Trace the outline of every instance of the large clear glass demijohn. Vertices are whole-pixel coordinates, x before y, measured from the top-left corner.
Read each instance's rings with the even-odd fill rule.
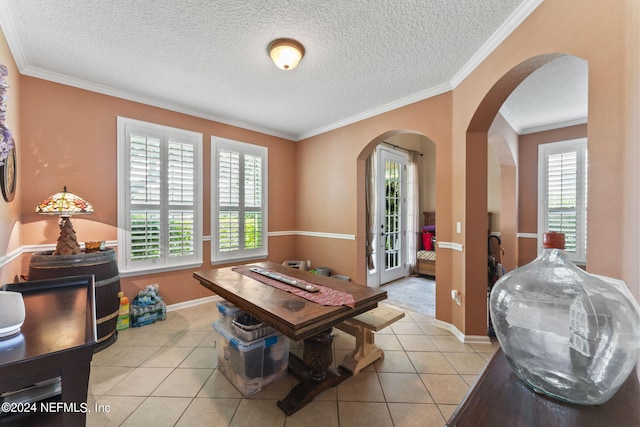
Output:
[[[497,338],[516,375],[536,391],[567,402],[586,405],[598,405],[610,399],[629,376],[638,360],[640,348],[640,309],[624,282],[588,274],[570,261],[564,253],[564,235],[559,233],[545,233],[543,251],[534,261],[502,276],[492,289],[490,299],[490,311]]]

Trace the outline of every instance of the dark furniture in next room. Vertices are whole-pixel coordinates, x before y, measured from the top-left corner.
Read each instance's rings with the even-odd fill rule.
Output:
[[[635,370],[612,398],[603,404],[596,406],[587,406],[565,403],[535,392],[516,377],[503,352],[499,349],[487,365],[465,397],[446,424],[447,427],[489,427],[502,426],[519,427],[550,426],[567,427],[571,426],[582,427],[601,427],[605,426],[628,427],[640,427],[640,386]]]
[[[43,410],[39,403],[28,408],[15,406],[16,411],[0,416],[0,425],[21,425],[38,426],[43,425],[84,426],[86,419],[88,383],[91,363],[96,340],[94,275],[89,275],[6,284],[2,290],[22,292],[26,314],[25,321],[18,334],[0,340],[0,394],[2,402],[10,402],[20,390],[25,398],[39,394],[32,385],[57,378],[61,378],[61,393],[56,404],[49,406],[50,410]]]

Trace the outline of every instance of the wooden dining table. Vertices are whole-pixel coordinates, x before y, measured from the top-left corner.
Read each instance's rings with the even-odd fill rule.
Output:
[[[294,341],[304,340],[304,349],[302,359],[293,354],[289,354],[289,372],[300,381],[283,400],[278,401],[278,406],[289,416],[312,401],[314,397],[331,387],[335,386],[351,376],[352,372],[341,366],[329,368],[333,361],[331,330],[334,325],[374,308],[387,297],[386,292],[378,288],[371,288],[351,282],[327,277],[269,262],[260,263],[242,266],[243,272],[248,268],[255,267],[273,272],[327,289],[333,289],[352,296],[353,306],[341,305],[324,305],[262,282],[241,272],[239,268],[229,267],[194,272],[193,276],[204,286],[249,314],[264,322]]]

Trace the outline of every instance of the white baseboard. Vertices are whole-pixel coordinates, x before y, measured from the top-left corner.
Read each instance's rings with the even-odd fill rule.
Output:
[[[218,301],[223,299],[219,296],[215,295],[215,296],[206,297],[173,304],[167,306],[166,309],[167,312],[173,311],[186,308],[194,307],[203,304]]]
[[[491,339],[487,336],[465,335],[457,329],[457,327],[449,323],[436,319],[435,318],[433,325],[442,329],[446,330],[450,332],[464,344],[491,344]]]

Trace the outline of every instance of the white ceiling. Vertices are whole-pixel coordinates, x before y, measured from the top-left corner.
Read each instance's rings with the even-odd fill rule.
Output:
[[[539,5],[542,0],[290,0],[252,1],[224,0],[0,0],[0,23],[21,73],[295,140],[300,140],[453,89],[518,25]],[[546,71],[514,93],[502,110],[518,132],[581,116],[586,121],[586,67],[576,67],[573,60],[563,65],[549,64]],[[295,38],[304,45],[307,53],[296,70],[282,71],[272,64],[265,49],[270,41],[282,37]],[[574,80],[576,70],[584,68],[584,78]],[[562,104],[562,115],[553,109]],[[572,100],[570,112],[566,100]]]
[[[551,129],[564,126],[586,123],[587,119],[588,79],[588,66],[585,60],[572,56],[565,55],[558,58],[544,65],[529,76],[512,92],[503,105],[500,112],[510,124],[519,134],[523,134]]]

